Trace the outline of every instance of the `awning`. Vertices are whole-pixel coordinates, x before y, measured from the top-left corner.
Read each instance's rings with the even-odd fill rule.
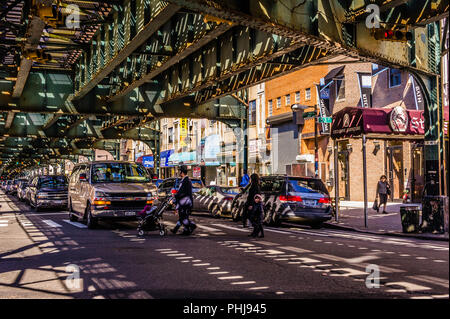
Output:
[[[331,136],[333,139],[358,136],[364,134],[385,135],[387,139],[390,135],[411,136],[422,136],[425,134],[424,119],[424,111],[418,110],[407,110],[399,106],[391,109],[362,108],[352,107],[347,107],[338,112],[333,115],[333,119],[331,131]]]
[[[269,125],[279,124],[291,121],[293,120],[293,116],[294,112],[286,112],[288,113],[283,113],[278,115],[274,115],[269,117],[266,119],[266,123]]]
[[[327,82],[332,80],[342,73],[342,72],[345,67],[345,65],[332,69],[324,78],[325,84],[327,84]]]

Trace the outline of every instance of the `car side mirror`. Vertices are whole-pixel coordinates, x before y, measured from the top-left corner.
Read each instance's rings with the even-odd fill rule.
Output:
[[[88,181],[87,180],[87,177],[85,173],[81,173],[79,177],[79,181],[84,182]]]

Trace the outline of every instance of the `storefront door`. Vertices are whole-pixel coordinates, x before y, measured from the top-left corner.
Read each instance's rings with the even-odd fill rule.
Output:
[[[390,200],[398,199],[402,198],[403,193],[404,189],[404,173],[403,152],[403,148],[402,144],[397,144],[397,142],[391,142],[392,144],[387,147],[388,165],[388,180],[391,187],[391,193]]]
[[[346,150],[342,150],[338,153],[339,165],[339,170],[340,168],[339,174],[340,178],[339,185],[339,191],[344,200],[350,200],[350,186],[349,165],[349,151],[345,149]]]
[[[424,186],[424,172],[423,161],[424,163],[423,154],[423,144],[413,144],[411,151],[412,162],[412,166],[411,171],[412,169],[410,188],[410,196],[413,202],[421,202],[422,197],[422,193]]]

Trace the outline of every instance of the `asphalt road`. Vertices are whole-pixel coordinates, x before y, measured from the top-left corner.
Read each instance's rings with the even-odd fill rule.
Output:
[[[137,236],[135,222],[101,222],[99,229],[89,230],[84,224],[68,222],[68,212],[50,210],[36,213],[12,196],[7,196],[0,192],[0,294],[0,298],[228,298],[417,298],[449,299],[449,243],[414,239],[372,235],[329,229],[313,230],[309,228],[290,224],[278,228],[266,227],[264,239],[254,239],[247,236],[251,231],[228,219],[216,219],[203,214],[193,214],[198,227],[193,236],[169,235],[162,237],[155,231],[142,237]],[[171,228],[177,220],[172,212],[166,212],[163,222]],[[379,280],[379,287],[368,287],[367,283],[376,285]]]

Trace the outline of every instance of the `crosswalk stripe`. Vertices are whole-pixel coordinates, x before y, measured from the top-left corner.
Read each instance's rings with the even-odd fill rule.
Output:
[[[62,220],[65,222],[74,226],[78,228],[87,228],[87,226],[83,224],[77,222],[73,222],[69,220]]]
[[[220,224],[212,224],[212,225],[225,228],[237,231],[244,232],[250,232],[246,229],[242,229],[234,227],[224,225]]]
[[[55,228],[59,228],[63,226],[51,220],[43,220],[43,222],[49,226]]]

